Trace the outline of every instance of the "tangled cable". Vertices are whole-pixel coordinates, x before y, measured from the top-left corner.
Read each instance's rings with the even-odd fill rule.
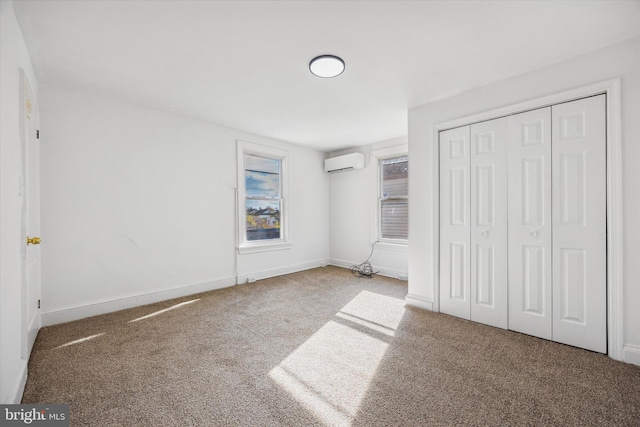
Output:
[[[373,278],[378,272],[374,272],[372,266],[369,262],[369,260],[373,254],[375,246],[373,242],[371,252],[368,258],[362,263],[358,265],[352,265],[349,269],[354,276],[359,277]]]

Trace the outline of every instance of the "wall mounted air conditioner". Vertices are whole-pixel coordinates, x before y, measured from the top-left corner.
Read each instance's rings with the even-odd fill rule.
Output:
[[[339,156],[331,158],[325,159],[325,171],[329,173],[341,172],[346,171],[364,168],[364,154],[355,152],[348,154]]]

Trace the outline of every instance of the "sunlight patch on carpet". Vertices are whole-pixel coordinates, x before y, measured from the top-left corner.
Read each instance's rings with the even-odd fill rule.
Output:
[[[370,384],[401,320],[404,313],[404,300],[398,299],[363,290],[336,314],[336,318],[328,322],[277,366],[268,373],[270,377],[304,407],[316,416],[319,420],[328,425],[347,425],[356,417],[360,405],[367,393]]]
[[[198,301],[201,299],[198,299],[200,298],[192,300],[179,303],[165,309],[159,310],[155,312],[149,314],[132,320],[127,323],[130,323],[136,322],[138,321],[153,317],[158,315],[175,309]]]
[[[77,344],[88,341],[94,339],[103,335],[105,335],[105,333],[101,333],[93,335],[92,335],[63,344],[54,349],[58,349],[66,347],[72,345]]]

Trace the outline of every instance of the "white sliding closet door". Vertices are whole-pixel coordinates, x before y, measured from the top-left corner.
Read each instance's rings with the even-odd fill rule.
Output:
[[[551,131],[551,107],[548,107],[514,115],[509,117],[509,151],[508,155],[509,171],[508,177],[509,197],[509,258],[508,262],[509,274],[508,284],[509,302],[508,329],[552,340],[552,278],[551,167],[552,154]]]
[[[475,124],[470,126],[471,160],[471,271],[471,320],[498,327],[507,328],[507,264],[508,260],[507,235],[507,120],[502,118]]]
[[[601,95],[552,106],[553,134],[552,166],[553,184],[552,192],[553,206],[553,340],[599,352],[606,353],[606,144],[605,95]]]
[[[470,320],[470,160],[469,126],[440,132],[440,272],[440,311],[445,313]]]
[[[446,131],[440,133],[440,214],[441,218],[440,243],[440,309],[444,313],[503,328],[507,326],[507,119],[498,119]]]
[[[603,353],[607,350],[606,156],[606,95],[599,95],[441,132],[440,141],[440,310],[448,314]]]

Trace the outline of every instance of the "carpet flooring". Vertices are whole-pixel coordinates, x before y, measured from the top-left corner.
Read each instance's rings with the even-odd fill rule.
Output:
[[[325,267],[44,328],[39,333],[31,357],[23,403],[70,403],[72,426],[315,426],[526,425],[591,426],[640,426],[640,367],[613,361],[607,356],[439,314],[403,306],[407,283],[388,278],[358,279],[342,268]]]

